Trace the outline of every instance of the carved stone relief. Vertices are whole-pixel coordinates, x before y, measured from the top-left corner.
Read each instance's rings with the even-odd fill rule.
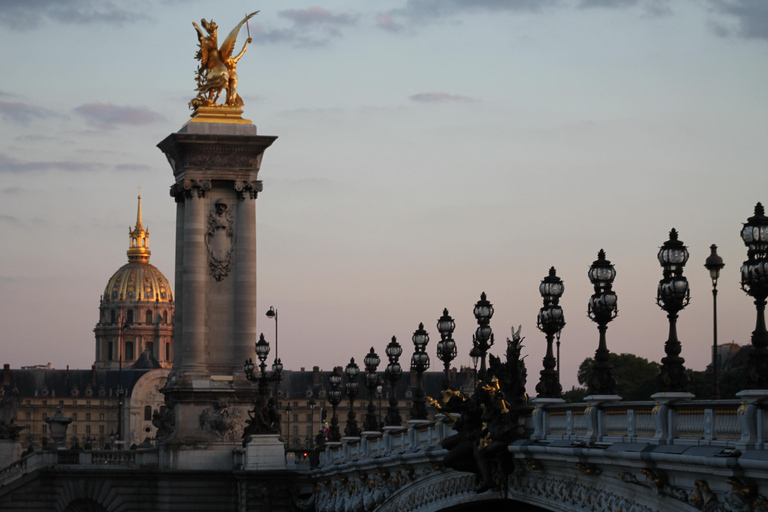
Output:
[[[222,199],[218,199],[215,203],[213,209],[208,215],[205,240],[208,256],[209,274],[218,282],[222,281],[231,271],[234,246],[233,216],[228,204]]]

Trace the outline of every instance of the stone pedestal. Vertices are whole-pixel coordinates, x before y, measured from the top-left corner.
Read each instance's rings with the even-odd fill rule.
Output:
[[[243,364],[246,359],[255,357],[254,346],[257,340],[256,277],[256,199],[263,186],[258,176],[264,152],[277,137],[257,135],[255,126],[234,111],[219,115],[212,115],[198,115],[178,132],[170,135],[158,145],[170,162],[175,180],[170,192],[177,204],[176,231],[174,350],[173,369],[163,390],[168,412],[162,418],[166,435],[160,442],[165,448],[167,464],[176,469],[202,469],[227,464],[230,470],[233,465],[232,450],[239,445],[246,420],[257,390],[244,376]]]
[[[278,435],[254,435],[246,447],[243,470],[283,470],[287,469],[285,450],[284,443],[280,441]]]
[[[12,439],[0,439],[0,469],[4,468],[19,459],[22,451],[20,442]]]

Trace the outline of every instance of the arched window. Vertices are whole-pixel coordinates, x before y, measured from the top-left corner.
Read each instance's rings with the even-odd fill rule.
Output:
[[[144,420],[147,421],[151,421],[152,417],[152,408],[149,404],[144,407]]]
[[[153,322],[153,317],[151,309],[146,311],[145,319],[145,323],[148,324],[152,324]]]
[[[111,310],[111,323],[114,324],[116,323],[116,312],[115,310]]]
[[[167,323],[168,321],[168,313],[166,309],[164,312],[163,310],[163,323]]]
[[[132,324],[134,320],[133,316],[133,310],[128,310],[127,313],[127,323]]]

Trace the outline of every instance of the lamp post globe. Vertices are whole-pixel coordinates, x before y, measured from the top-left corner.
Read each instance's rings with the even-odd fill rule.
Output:
[[[587,383],[588,393],[592,395],[616,395],[616,382],[615,371],[610,360],[610,352],[607,347],[606,334],[607,326],[617,315],[617,297],[611,288],[616,275],[615,267],[606,258],[605,250],[601,249],[598,253],[598,257],[592,264],[588,272],[588,276],[595,291],[589,300],[587,313],[589,318],[598,325],[599,337],[599,344],[595,354],[592,370]]]
[[[741,232],[741,237],[748,249],[747,260],[741,265],[741,286],[744,292],[753,297],[757,312],[756,326],[751,337],[752,350],[747,363],[747,384],[750,389],[768,389],[768,330],[766,330],[765,313],[766,299],[768,295],[768,222],[763,205],[758,202],[755,207],[753,216],[744,223]]]
[[[332,406],[332,417],[329,435],[329,441],[336,442],[341,441],[341,437],[338,424],[337,408],[341,400],[341,396],[342,394],[340,388],[342,380],[342,375],[338,368],[334,368],[334,369],[329,377],[329,382],[331,386],[331,390],[327,393]]]

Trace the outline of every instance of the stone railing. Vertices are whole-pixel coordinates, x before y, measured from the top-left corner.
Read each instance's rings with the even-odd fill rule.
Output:
[[[531,417],[533,432],[531,439],[535,441],[555,441],[570,440],[587,444],[638,443],[716,446],[738,449],[765,449],[768,427],[768,414],[756,403],[737,400],[702,401],[687,400],[667,401],[661,400],[657,402],[630,402],[612,401],[571,404],[539,404]]]
[[[0,487],[5,485],[28,473],[43,467],[68,466],[98,466],[105,469],[118,469],[128,467],[157,467],[159,462],[158,450],[153,448],[148,450],[132,451],[80,451],[64,450],[36,452],[25,456],[0,471]]]
[[[439,448],[442,440],[453,432],[450,426],[445,422],[441,421],[442,415],[438,415],[438,421],[409,421],[407,427],[385,427],[384,432],[363,432],[361,437],[345,437],[342,442],[327,442],[325,451],[320,454],[320,461],[318,469],[325,469],[337,465],[382,458],[394,455],[405,456]]]

